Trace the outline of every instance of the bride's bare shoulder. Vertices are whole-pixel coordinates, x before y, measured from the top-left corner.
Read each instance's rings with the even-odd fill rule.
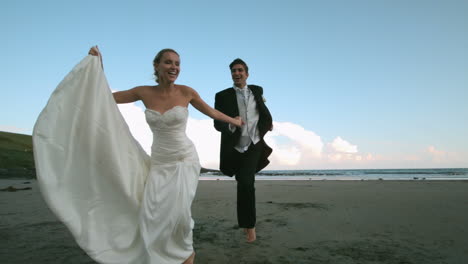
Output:
[[[194,90],[192,87],[185,85],[178,85],[180,90],[184,92],[191,93],[195,92],[195,88]]]
[[[132,89],[141,90],[143,91],[144,90],[150,90],[155,88],[157,86],[152,85],[154,86],[148,85],[144,85],[140,86],[137,86]]]
[[[154,91],[156,86],[144,85],[140,86],[137,86],[131,89],[132,90],[136,93],[139,94],[146,94],[151,92]]]
[[[197,92],[194,89],[188,86],[184,85],[177,85],[178,89],[180,90],[182,94],[186,95],[190,95],[194,93],[195,92]]]

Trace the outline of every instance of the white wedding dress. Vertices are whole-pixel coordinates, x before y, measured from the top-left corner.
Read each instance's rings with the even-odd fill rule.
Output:
[[[33,133],[34,153],[38,183],[46,203],[62,222],[67,226],[79,245],[92,258],[100,263],[143,264],[180,264],[193,253],[192,230],[194,225],[190,209],[197,187],[200,166],[195,147],[185,134],[188,112],[187,107],[177,106],[163,113],[148,109],[144,112],[154,137],[150,159],[131,134],[111,94],[98,57],[86,56],[65,78],[56,89],[38,118]]]

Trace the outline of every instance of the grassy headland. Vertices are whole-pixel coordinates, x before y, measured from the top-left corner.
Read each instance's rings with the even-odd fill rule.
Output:
[[[32,137],[33,136],[6,132],[0,132],[0,178],[22,177],[31,178],[35,177],[35,167],[33,154]]]

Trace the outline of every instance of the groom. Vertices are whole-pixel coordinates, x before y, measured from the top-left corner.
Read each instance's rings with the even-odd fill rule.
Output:
[[[236,59],[229,65],[234,86],[226,89],[217,93],[215,99],[215,108],[220,111],[229,116],[242,118],[245,124],[240,128],[233,127],[226,123],[214,120],[215,129],[221,132],[220,169],[224,174],[232,177],[234,175],[237,182],[237,215],[239,227],[244,229],[247,235],[247,241],[252,242],[256,240],[255,226],[256,222],[255,195],[255,174],[269,164],[268,156],[272,153],[272,149],[267,145],[263,139],[265,134],[273,128],[271,115],[264,102],[263,93],[263,88],[255,85],[247,85],[247,79],[249,75],[247,63],[240,59]]]

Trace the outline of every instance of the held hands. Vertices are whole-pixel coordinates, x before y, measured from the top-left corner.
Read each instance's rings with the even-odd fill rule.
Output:
[[[237,127],[242,127],[240,126],[244,125],[244,121],[242,120],[240,116],[238,116],[234,118],[234,122],[232,124],[236,126]]]

